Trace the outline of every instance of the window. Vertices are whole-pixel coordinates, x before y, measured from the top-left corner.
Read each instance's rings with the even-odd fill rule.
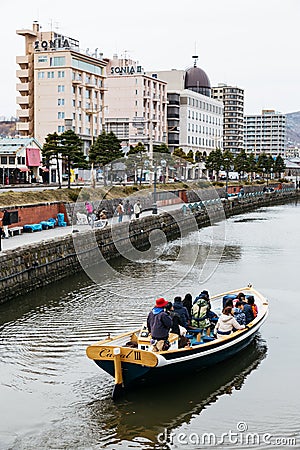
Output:
[[[58,78],[64,78],[65,76],[65,71],[58,71]]]
[[[65,112],[58,112],[58,119],[64,119],[65,117]]]
[[[65,99],[61,98],[59,98],[58,101],[58,106],[64,106],[65,104]]]
[[[38,73],[38,79],[44,79],[45,75],[45,72],[41,71],[39,72]]]
[[[65,56],[61,56],[63,57],[50,57],[50,66],[54,67],[55,66],[65,66],[66,64],[65,60],[66,62]]]
[[[53,79],[54,77],[54,71],[50,71],[52,72],[47,72],[47,78],[50,79],[50,78]]]
[[[7,156],[1,156],[1,164],[7,164]]]
[[[38,63],[47,63],[48,59],[46,55],[45,55],[40,56],[39,54],[38,59]]]
[[[58,132],[61,133],[65,131],[65,127],[60,125],[58,127]]]
[[[14,165],[15,163],[15,157],[11,156],[9,156],[9,163],[10,165]]]
[[[58,92],[65,92],[65,86],[63,85],[58,85]]]

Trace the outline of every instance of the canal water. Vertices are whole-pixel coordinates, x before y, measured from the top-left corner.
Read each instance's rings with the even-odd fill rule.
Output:
[[[299,251],[300,247],[300,206],[291,203],[262,209],[232,218],[177,240],[163,244],[158,257],[133,261],[121,259],[114,262],[113,269],[119,277],[113,277],[111,284],[104,273],[102,285],[95,284],[83,273],[0,306],[0,449],[145,449],[170,448],[174,449],[225,448],[233,449],[284,448],[300,448],[300,391],[299,387],[300,355],[299,349],[300,297]],[[188,374],[180,379],[161,380],[159,384],[128,392],[119,404],[111,400],[113,380],[85,356],[86,345],[105,337],[108,331],[112,334],[128,331],[141,325],[157,296],[163,295],[171,301],[175,296],[191,292],[194,297],[204,288],[213,294],[244,286],[251,284],[268,298],[270,306],[270,315],[254,341],[246,350],[227,361],[208,370]],[[222,228],[225,232],[224,242],[216,231]],[[208,268],[203,276],[204,260]],[[180,258],[180,247],[185,250]],[[199,251],[195,258],[195,246]],[[194,255],[190,262],[188,254]]]

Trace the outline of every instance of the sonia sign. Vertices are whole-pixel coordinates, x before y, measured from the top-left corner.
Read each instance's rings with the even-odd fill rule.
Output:
[[[65,48],[69,48],[70,46],[69,40],[66,38],[56,38],[58,39],[51,40],[35,41],[34,46],[34,50],[45,50],[52,49]]]
[[[111,75],[116,75],[114,74],[123,75],[123,74],[130,75],[137,73],[142,73],[142,68],[141,66],[137,66],[136,68],[133,66],[117,66],[115,67],[111,67]]]

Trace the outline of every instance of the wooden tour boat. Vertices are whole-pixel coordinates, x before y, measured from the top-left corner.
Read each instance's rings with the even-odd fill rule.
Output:
[[[192,370],[205,368],[229,358],[246,347],[253,339],[259,329],[266,319],[268,314],[268,300],[250,285],[247,287],[233,290],[210,297],[212,309],[218,314],[222,312],[223,297],[243,292],[246,297],[253,294],[258,310],[258,315],[245,329],[236,331],[220,338],[211,338],[207,340],[206,336],[198,332],[192,332],[189,347],[178,348],[178,335],[170,333],[169,337],[170,347],[167,351],[152,352],[150,341],[151,337],[143,327],[96,343],[89,346],[86,351],[88,357],[93,360],[102,369],[115,378],[115,384],[112,397],[116,400],[127,386],[132,385],[139,380],[164,381]]]

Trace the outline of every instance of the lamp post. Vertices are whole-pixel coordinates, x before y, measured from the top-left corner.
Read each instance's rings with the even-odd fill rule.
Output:
[[[229,167],[228,162],[229,164],[229,160],[228,158],[224,158],[225,167],[226,175],[225,193],[225,197],[227,200],[228,196],[228,179],[229,171]]]
[[[152,214],[157,214],[157,196],[156,192],[157,178],[157,168],[155,165],[154,172],[153,190],[153,201],[152,210]]]

